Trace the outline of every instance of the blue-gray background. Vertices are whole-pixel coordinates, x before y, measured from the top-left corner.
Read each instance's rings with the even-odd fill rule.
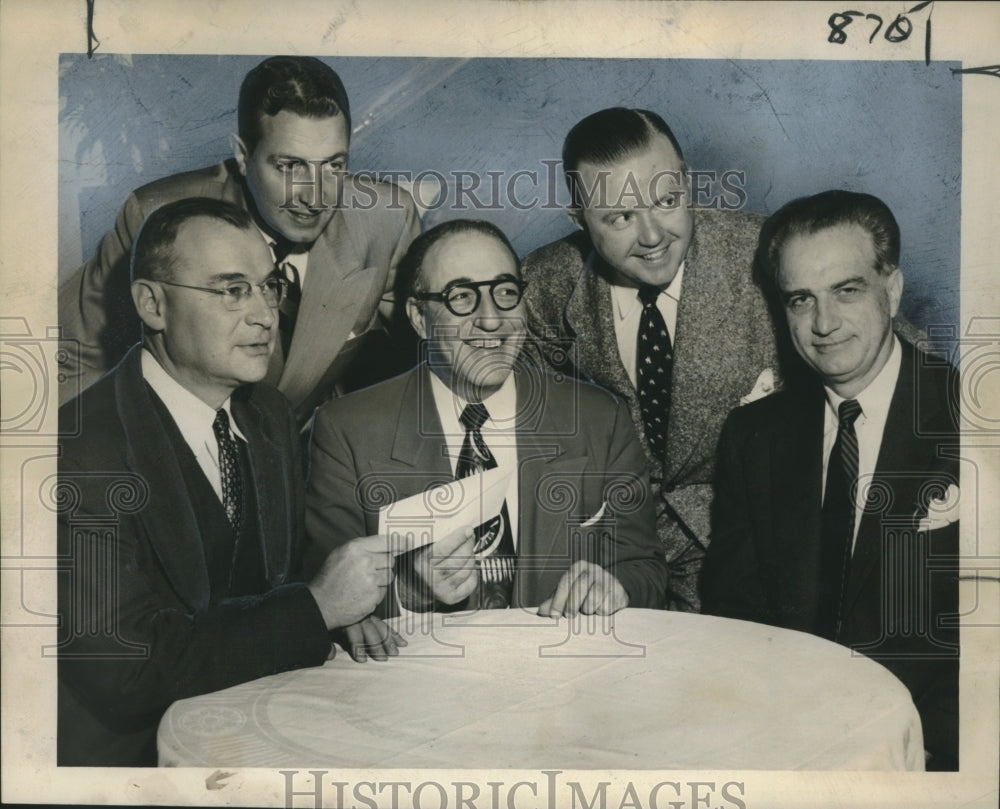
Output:
[[[921,327],[959,326],[961,130],[961,79],[950,71],[957,63],[610,59],[475,59],[367,57],[323,58],[341,74],[351,99],[353,130],[350,158],[351,171],[474,172],[484,180],[476,195],[492,209],[456,211],[453,186],[437,201],[425,192],[425,226],[446,217],[480,215],[503,227],[521,254],[567,233],[571,226],[561,206],[566,198],[557,161],[565,133],[579,118],[606,106],[644,107],[661,113],[674,130],[693,170],[745,172],[746,209],[768,215],[794,197],[836,187],[877,194],[889,204],[901,224],[906,285],[902,313]],[[207,165],[232,155],[228,137],[235,129],[237,92],[244,74],[267,54],[259,56],[63,55],[60,65],[60,279],[92,254],[130,190],[162,176]],[[522,175],[516,186],[520,200],[547,202],[521,210],[493,196],[488,172],[499,172],[501,191],[519,170],[537,172],[537,184]],[[555,176],[556,200],[548,191]]]

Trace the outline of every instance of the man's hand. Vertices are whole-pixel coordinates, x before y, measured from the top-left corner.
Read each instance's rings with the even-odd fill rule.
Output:
[[[475,591],[478,583],[478,573],[475,566],[474,547],[474,534],[471,526],[457,530],[438,541],[416,552],[412,561],[413,571],[421,581],[411,583],[400,580],[399,592],[404,607],[413,610],[430,607],[418,593],[413,592],[413,585],[423,585],[419,589],[429,590],[435,600],[449,605],[461,602]]]
[[[358,622],[345,627],[336,633],[336,638],[356,662],[363,663],[370,657],[378,661],[385,661],[391,656],[397,656],[399,647],[407,646],[407,641],[378,617],[370,615]]]
[[[331,551],[318,572],[307,586],[316,600],[328,629],[355,624],[371,614],[384,597],[386,589],[393,580],[393,565],[395,556],[408,549],[405,538],[391,542],[386,536],[375,535],[355,539]]]
[[[551,597],[542,602],[538,609],[538,615],[550,617],[571,616],[577,613],[605,615],[610,615],[628,606],[628,596],[621,584],[612,573],[591,562],[581,560],[576,562],[564,573]]]

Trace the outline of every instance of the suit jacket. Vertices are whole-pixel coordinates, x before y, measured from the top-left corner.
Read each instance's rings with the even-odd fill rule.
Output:
[[[361,338],[378,324],[380,299],[393,288],[395,267],[420,228],[415,206],[408,192],[396,186],[350,177],[344,191],[344,202],[309,252],[308,269],[293,338],[287,357],[276,351],[267,379],[288,397],[301,424],[306,421],[318,403],[327,399],[365,342]],[[228,201],[248,210],[248,196],[234,159],[212,167],[171,176],[143,186],[128,197],[113,228],[103,239],[98,252],[62,285],[59,292],[59,322],[65,338],[79,340],[79,358],[71,357],[60,369],[65,381],[61,386],[61,403],[87,387],[116,364],[128,348],[140,339],[139,322],[130,297],[129,253],[142,220],[161,205],[183,198],[201,196]],[[388,315],[392,304],[383,304],[383,314]],[[356,339],[348,340],[352,329]]]
[[[514,592],[515,606],[536,606],[553,593],[562,573],[581,556],[612,569],[635,607],[662,607],[667,573],[655,536],[654,519],[642,457],[625,407],[604,391],[563,377],[559,380],[527,365],[516,370],[518,486],[517,569]],[[454,479],[425,364],[399,377],[323,405],[317,412],[313,428],[307,496],[306,533],[322,554],[353,537],[377,533],[379,507]],[[604,506],[604,519],[599,523],[608,539],[593,544],[584,536],[573,536],[572,527],[597,516]],[[385,607],[392,613],[395,599]]]
[[[957,763],[958,642],[957,603],[958,522],[917,533],[918,520],[927,514],[927,501],[958,482],[959,435],[953,403],[957,403],[955,373],[941,360],[924,355],[905,343],[901,368],[890,406],[867,504],[861,516],[846,586],[839,641],[883,663],[908,686],[923,720],[925,747],[939,758],[937,763]],[[720,440],[716,503],[713,510],[712,542],[703,568],[702,595],[706,612],[817,633],[822,495],[822,458],[825,393],[818,383],[810,388],[788,390],[732,412]]]
[[[59,651],[59,765],[156,765],[155,735],[160,717],[171,702],[288,669],[324,663],[331,645],[320,611],[305,585],[294,580],[301,551],[303,487],[295,421],[283,396],[265,386],[249,386],[232,394],[232,417],[246,437],[256,502],[257,556],[263,582],[260,592],[218,600],[211,594],[205,553],[213,538],[202,535],[203,515],[195,512],[189,482],[182,476],[183,454],[193,452],[170,439],[176,428],[143,380],[138,345],[114,371],[84,393],[78,403],[81,432],[64,437],[60,446],[58,517],[60,558],[68,568],[60,575],[59,592],[62,633]],[[60,416],[77,418],[64,406]]]
[[[541,248],[525,258],[523,276],[530,283],[525,293],[532,330],[549,366],[576,374],[613,392],[628,404],[634,427],[640,438],[658,506],[658,531],[670,570],[669,604],[673,609],[698,609],[697,574],[708,542],[712,476],[718,436],[727,413],[752,391],[762,371],[778,367],[774,331],[764,295],[754,283],[752,270],[762,218],[754,214],[697,209],[692,240],[687,255],[675,329],[671,403],[664,463],[653,457],[646,439],[637,393],[620,358],[614,326],[609,272],[582,231]]]

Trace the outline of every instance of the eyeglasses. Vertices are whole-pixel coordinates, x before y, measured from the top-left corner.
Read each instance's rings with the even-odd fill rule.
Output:
[[[247,307],[251,299],[254,288],[258,288],[268,306],[272,308],[278,307],[287,290],[288,284],[287,279],[277,276],[272,276],[257,285],[247,281],[232,281],[221,287],[206,287],[189,285],[166,281],[158,281],[166,285],[207,292],[222,296],[223,306],[230,311],[238,311]]]
[[[501,278],[480,282],[461,282],[450,284],[442,292],[414,292],[411,297],[418,300],[426,300],[442,302],[451,313],[457,316],[467,316],[473,314],[478,308],[482,299],[481,287],[488,287],[492,301],[498,310],[507,311],[514,309],[521,301],[527,282],[512,278]]]

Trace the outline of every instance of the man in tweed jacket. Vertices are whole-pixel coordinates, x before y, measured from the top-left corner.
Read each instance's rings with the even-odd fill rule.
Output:
[[[777,383],[777,348],[766,300],[753,279],[753,264],[762,217],[750,213],[690,208],[682,151],[666,124],[652,112],[614,108],[593,114],[576,125],[567,137],[563,157],[574,205],[571,215],[581,231],[532,252],[523,263],[531,327],[548,364],[594,382],[626,400],[645,453],[658,507],[657,527],[669,567],[669,605],[675,609],[698,610],[697,577],[707,544],[716,445],[726,414],[743,401],[769,393]],[[665,448],[650,447],[635,384],[637,288],[645,283],[663,290],[657,299],[674,347]]]

